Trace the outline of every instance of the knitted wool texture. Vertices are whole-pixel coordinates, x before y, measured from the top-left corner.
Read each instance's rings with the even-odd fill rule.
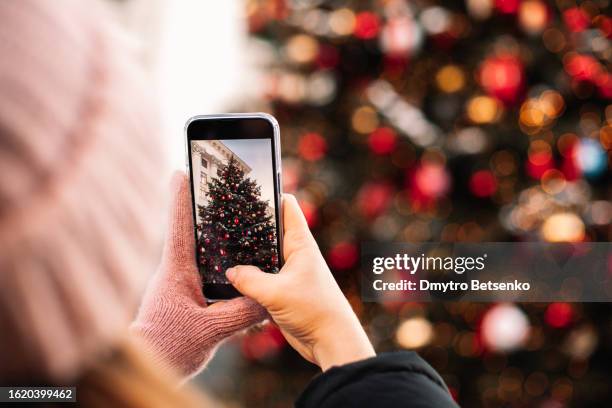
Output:
[[[151,281],[148,287],[136,320],[132,325],[132,330],[146,341],[158,363],[178,372],[182,377],[189,378],[201,370],[221,340],[267,317],[267,312],[258,304],[249,298],[239,298],[207,306],[202,293],[200,277],[195,262],[195,241],[192,217],[191,197],[188,178],[180,172],[174,176],[172,185],[173,197],[170,209],[168,229],[161,263],[156,275]]]

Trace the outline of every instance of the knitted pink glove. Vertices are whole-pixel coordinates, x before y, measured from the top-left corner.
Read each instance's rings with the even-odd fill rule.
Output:
[[[168,365],[179,373],[187,377],[197,374],[213,354],[216,346],[227,337],[268,317],[267,312],[252,299],[243,297],[217,303],[207,306],[201,288],[201,281],[195,261],[195,245],[192,215],[191,197],[188,177],[183,173],[177,172],[173,178],[172,184],[173,198],[170,211],[168,230],[160,266],[147,288],[138,315],[131,327],[132,332],[144,339],[152,348],[158,363]]]

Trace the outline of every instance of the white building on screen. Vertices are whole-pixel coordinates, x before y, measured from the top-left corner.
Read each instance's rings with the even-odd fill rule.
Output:
[[[220,141],[216,140],[208,141],[192,141],[192,171],[194,183],[194,193],[196,201],[198,205],[206,205],[208,202],[208,183],[212,177],[216,177],[218,168],[223,164],[227,163],[232,156],[234,156],[238,165],[243,171],[245,175],[252,171],[250,167],[232,151]],[[200,223],[199,214],[196,214],[197,222]]]

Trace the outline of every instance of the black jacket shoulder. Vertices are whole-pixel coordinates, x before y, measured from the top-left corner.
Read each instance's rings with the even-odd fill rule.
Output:
[[[297,408],[368,407],[384,408],[391,407],[426,408],[433,407],[457,407],[441,377],[431,366],[415,353],[405,352],[384,353],[372,358],[337,367],[333,367],[313,379],[295,403]]]

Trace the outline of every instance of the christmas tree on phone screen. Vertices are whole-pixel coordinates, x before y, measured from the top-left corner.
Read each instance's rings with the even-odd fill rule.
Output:
[[[227,163],[218,168],[217,174],[208,184],[208,203],[197,207],[201,221],[198,227],[198,237],[197,248],[201,274],[205,283],[228,283],[224,273],[226,269],[235,265],[254,265],[267,272],[278,272],[278,257],[276,243],[276,233],[272,214],[268,213],[269,204],[261,199],[261,187],[253,180],[245,176],[244,172],[238,167],[236,159],[233,155]]]

